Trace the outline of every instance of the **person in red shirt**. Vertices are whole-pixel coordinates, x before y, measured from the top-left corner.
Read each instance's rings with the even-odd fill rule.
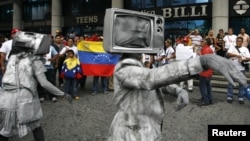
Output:
[[[212,69],[209,69],[205,70],[200,73],[199,74],[199,87],[201,95],[202,96],[201,101],[198,105],[201,106],[205,106],[211,104],[213,104],[213,99],[211,91],[211,87],[210,83],[213,72],[213,70]],[[209,38],[205,38],[207,39],[203,40],[202,45],[201,52],[200,50],[201,55],[212,54],[213,54],[213,52],[210,46],[211,44],[211,40]]]

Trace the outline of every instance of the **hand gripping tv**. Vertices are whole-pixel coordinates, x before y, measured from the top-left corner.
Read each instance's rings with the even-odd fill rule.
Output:
[[[37,33],[31,32],[18,31],[15,35],[13,39],[12,48],[24,48],[24,50],[27,50],[31,52],[32,54],[41,55],[47,54],[49,52],[49,48],[51,43],[51,37],[49,35]]]
[[[160,49],[164,47],[164,20],[163,16],[161,16],[150,14],[129,10],[114,8],[106,9],[104,24],[103,38],[104,48],[107,52],[118,53],[157,53]]]

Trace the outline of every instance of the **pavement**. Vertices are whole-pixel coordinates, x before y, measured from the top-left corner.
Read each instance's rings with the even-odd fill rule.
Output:
[[[74,100],[72,104],[69,104],[64,98],[58,98],[57,102],[53,104],[50,100],[46,100],[42,103],[42,107],[44,116],[41,121],[41,124],[44,131],[46,141],[105,141],[108,134],[108,131],[113,118],[117,110],[112,101],[113,95],[113,91],[109,91],[109,94],[98,93],[96,96],[91,95],[92,82],[93,78],[91,77],[87,77],[87,81],[85,89],[79,89],[80,99],[78,100]],[[236,100],[231,104],[226,102],[226,94],[220,93],[213,93],[214,99],[214,104],[207,106],[197,106],[198,99],[200,99],[199,89],[196,86],[193,91],[189,93],[190,99],[190,103],[183,109],[179,111],[175,111],[176,97],[168,95],[164,96],[165,112],[165,117],[163,122],[162,141],[207,141],[208,133],[207,131],[208,125],[215,124],[225,125],[234,124],[250,125],[250,102],[246,100],[244,105],[240,105]],[[32,133],[23,138],[14,137],[9,140],[11,141],[34,141]]]

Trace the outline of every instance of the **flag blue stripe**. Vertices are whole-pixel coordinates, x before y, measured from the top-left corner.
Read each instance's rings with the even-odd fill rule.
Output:
[[[92,52],[78,51],[79,55],[80,62],[86,64],[112,64],[116,65],[120,58],[120,55],[107,53],[100,53]]]

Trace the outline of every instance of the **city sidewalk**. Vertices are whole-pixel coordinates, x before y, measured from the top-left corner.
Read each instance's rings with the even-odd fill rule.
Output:
[[[53,103],[50,101],[44,101],[42,105],[44,116],[41,122],[45,135],[46,141],[105,141],[107,136],[110,125],[117,109],[113,104],[112,97],[113,99],[113,93],[111,90],[109,94],[100,94],[93,96],[91,94],[92,78],[87,77],[87,84],[85,90],[80,90],[80,100],[74,100],[72,104],[69,104],[64,98],[59,98],[57,103]],[[226,100],[225,94],[218,93],[214,93],[214,104],[212,105],[201,107],[197,106],[197,102],[200,97],[199,90],[196,86],[193,92],[189,93],[190,99],[190,104],[180,111],[176,112],[174,108],[176,101],[176,97],[168,95],[164,96],[165,112],[165,117],[163,123],[163,141],[207,141],[207,130],[209,124],[250,124],[250,102],[246,101],[244,105],[240,105],[236,100],[231,104],[227,103]],[[11,141],[33,141],[33,136],[30,134],[22,139],[17,137],[9,139]]]

